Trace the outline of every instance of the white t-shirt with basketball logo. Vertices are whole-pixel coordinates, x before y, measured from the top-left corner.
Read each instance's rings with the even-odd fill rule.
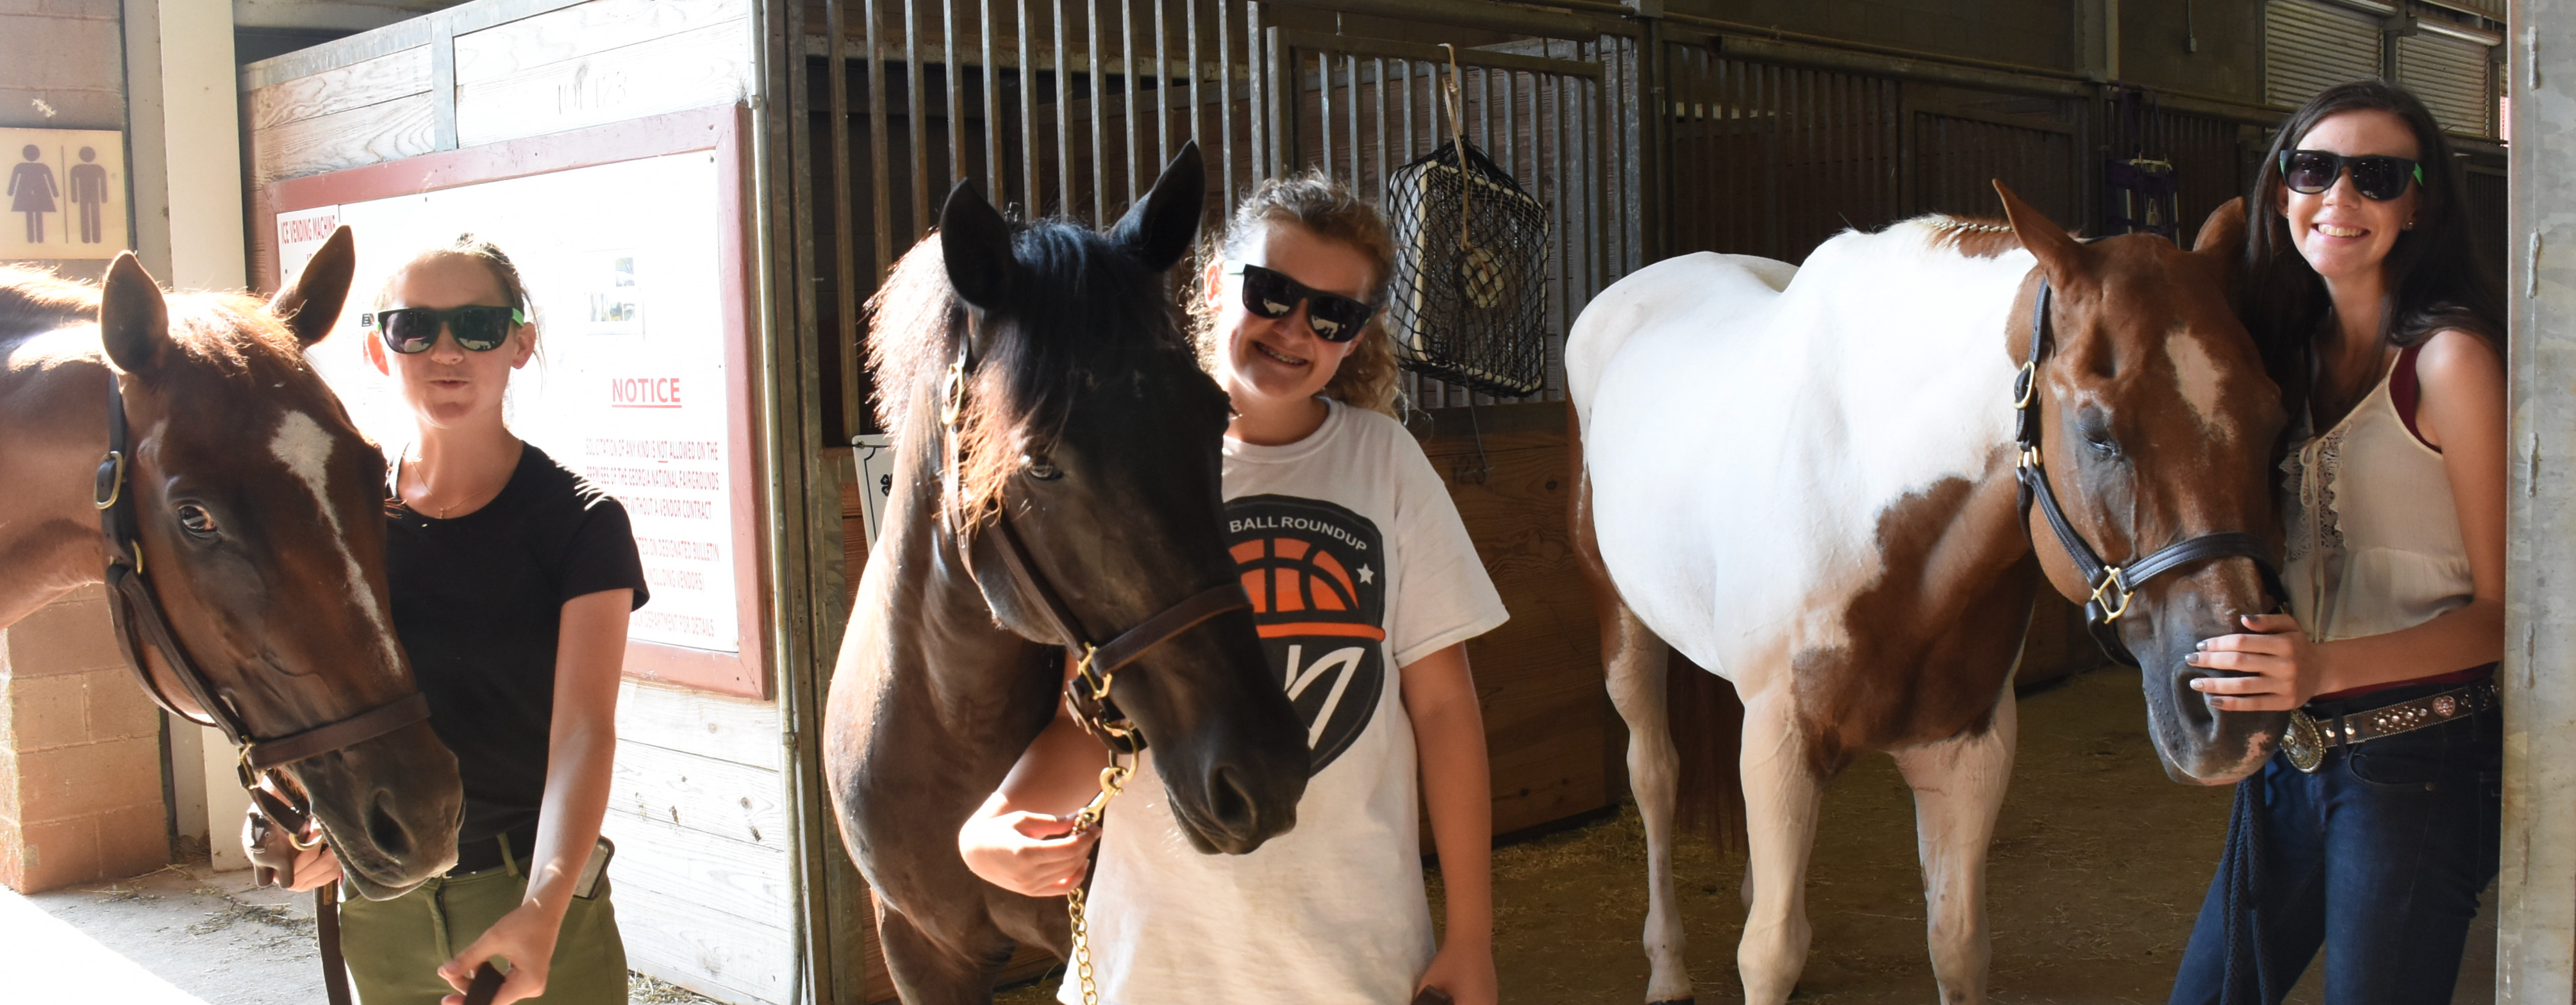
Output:
[[[1325,423],[1309,437],[1282,447],[1225,442],[1223,476],[1229,543],[1241,569],[1265,650],[1306,726],[1314,765],[1294,829],[1247,855],[1202,855],[1181,835],[1149,751],[1105,823],[1090,900],[1091,949],[1103,1001],[1115,1005],[1176,1005],[1221,1002],[1293,1002],[1308,1005],[1406,1005],[1435,948],[1421,869],[1415,737],[1400,695],[1400,667],[1500,625],[1508,617],[1440,478],[1410,433],[1386,416],[1329,401]],[[1058,998],[1078,1003],[1078,987],[1068,979]]]

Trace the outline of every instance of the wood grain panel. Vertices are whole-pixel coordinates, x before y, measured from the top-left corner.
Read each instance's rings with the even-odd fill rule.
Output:
[[[727,1002],[789,1002],[793,965],[793,935],[783,923],[764,923],[701,908],[686,898],[658,888],[639,874],[631,884],[625,880],[626,853],[622,841],[619,862],[611,867],[614,883],[612,895],[631,968]]]
[[[777,706],[769,702],[736,699],[627,680],[621,683],[618,704],[618,726],[621,743],[649,744],[669,750],[711,757],[776,773],[784,769]]]
[[[676,900],[702,911],[723,913],[745,922],[783,927],[788,923],[792,901],[786,850],[722,838],[613,809],[603,824],[604,831],[619,847],[611,868],[617,880],[620,900],[646,896]]]
[[[620,742],[616,754],[609,807],[643,818],[666,822],[697,833],[784,851],[791,840],[783,804],[783,777],[776,771],[640,743]]]
[[[431,152],[435,145],[433,97],[426,93],[310,118],[254,132],[253,185],[379,163]]]
[[[249,123],[254,130],[270,129],[296,121],[373,105],[430,91],[430,49],[421,45],[308,77],[298,78],[251,91]]]
[[[661,113],[735,103],[746,97],[753,68],[747,21],[737,19],[636,44],[522,70],[457,88],[457,131],[460,145],[468,146],[549,133]]]
[[[455,37],[455,73],[460,86],[498,79],[532,67],[591,55],[746,17],[750,9],[747,0],[595,0]]]

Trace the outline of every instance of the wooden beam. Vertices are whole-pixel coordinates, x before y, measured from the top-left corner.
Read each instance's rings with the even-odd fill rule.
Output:
[[[2567,602],[2576,569],[2576,399],[2566,391],[2576,380],[2576,86],[2576,0],[2515,0],[2508,11],[2511,111],[2508,298],[2509,305],[2509,535],[2517,544],[2508,555],[2506,651],[2500,675],[2504,693],[2504,792],[2496,1002],[2523,1005],[2567,1003],[2576,990],[2576,817],[2576,696],[2576,603]]]

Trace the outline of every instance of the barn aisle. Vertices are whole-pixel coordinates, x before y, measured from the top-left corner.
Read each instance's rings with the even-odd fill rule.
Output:
[[[2188,788],[2169,782],[2150,751],[2138,673],[2113,667],[2083,674],[2021,700],[2018,762],[1990,863],[1991,1000],[2001,1005],[2025,1003],[2161,1003],[2218,856],[2231,796],[2228,790]],[[1617,819],[1497,850],[1499,976],[1506,1005],[1632,1005],[1642,1000],[1646,969],[1638,939],[1645,908],[1642,832],[1632,810]],[[1911,795],[1887,757],[1858,761],[1826,794],[1809,882],[1814,949],[1795,1001],[1835,1005],[1907,1005],[1934,1000],[1914,842]],[[1703,1005],[1740,1001],[1733,957],[1742,922],[1742,857],[1693,838],[1677,854],[1692,969]],[[2471,934],[2455,1004],[2482,1005],[2493,1001],[2494,920],[2491,911]],[[1052,1002],[1053,978],[1003,993],[1003,1005]],[[2321,1000],[2313,970],[2289,1001],[2314,1005]]]

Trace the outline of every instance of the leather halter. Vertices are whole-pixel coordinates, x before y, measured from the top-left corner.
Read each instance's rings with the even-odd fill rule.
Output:
[[[118,373],[110,372],[108,384],[108,449],[96,471],[93,502],[99,512],[106,555],[105,582],[115,601],[110,604],[117,639],[136,680],[159,707],[182,720],[220,730],[241,751],[237,774],[251,798],[250,829],[256,834],[270,828],[282,833],[295,850],[309,850],[325,842],[301,787],[286,784],[278,769],[316,756],[338,751],[429,719],[430,707],[420,691],[338,721],[282,736],[259,738],[181,645],[146,577],[131,484],[129,423]],[[339,951],[334,884],[314,890],[327,998],[334,1005],[351,1002]],[[147,648],[157,653],[183,691],[204,713],[204,719],[186,712],[153,676],[143,654]]]
[[[2117,622],[2127,612],[2135,590],[2156,577],[2199,562],[2227,558],[2246,558],[2253,562],[2272,598],[2288,596],[2270,559],[2270,549],[2255,535],[2239,531],[2223,531],[2179,540],[2122,566],[2105,563],[2067,519],[2050,485],[2041,454],[2042,422],[2034,404],[2037,366],[2046,359],[2052,340],[2048,337],[2052,294],[2048,278],[2042,275],[2031,320],[2030,351],[2017,376],[2014,391],[2019,455],[2016,464],[2020,510],[2025,527],[2034,501],[2091,591],[2085,605],[2087,631],[2109,659],[2128,665],[2140,665],[2120,637]]]
[[[1080,725],[1118,754],[1131,755],[1145,749],[1146,739],[1110,698],[1116,672],[1160,645],[1218,615],[1252,606],[1239,581],[1232,581],[1200,591],[1114,636],[1106,643],[1095,644],[1061,594],[1034,561],[1012,522],[1008,505],[997,506],[992,523],[1004,567],[1025,594],[1035,594],[1060,643],[1076,656],[1076,672],[1065,686],[1065,699]],[[972,349],[979,336],[969,314],[970,325],[956,358],[944,377],[941,419],[947,444],[942,462],[943,492],[951,494],[942,511],[953,513],[962,459],[957,434],[973,360]],[[958,540],[961,552],[971,552],[965,528],[951,519],[947,528]]]

